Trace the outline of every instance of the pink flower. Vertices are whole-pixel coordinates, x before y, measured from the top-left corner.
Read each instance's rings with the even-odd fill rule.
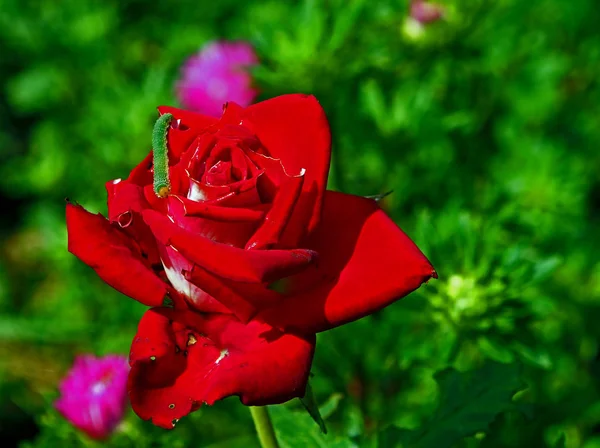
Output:
[[[216,41],[208,44],[196,55],[189,58],[182,68],[182,76],[176,86],[177,95],[180,101],[185,108],[216,117],[221,117],[223,110],[223,104],[232,101],[244,107],[252,103],[258,92],[251,85],[252,80],[247,68],[258,63],[258,59],[252,46],[245,42],[230,42]]]
[[[415,20],[421,24],[426,24],[435,22],[442,18],[444,12],[443,7],[439,5],[434,3],[429,3],[422,0],[412,0],[410,7],[410,17]]]
[[[108,355],[102,358],[97,358],[92,355],[83,355],[77,357],[68,375],[64,378],[59,387],[61,396],[54,404],[55,408],[76,427],[95,439],[103,439],[109,436],[122,419],[127,405],[127,390],[126,386],[129,369],[127,358],[120,355]]]

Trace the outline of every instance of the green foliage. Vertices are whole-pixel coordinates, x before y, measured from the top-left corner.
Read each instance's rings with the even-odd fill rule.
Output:
[[[247,416],[248,412],[234,400],[225,401],[208,410],[209,414],[218,414],[206,420],[207,413],[201,410],[186,419],[179,422],[177,426],[177,432],[163,430],[137,418],[131,410],[126,419],[117,428],[108,441],[93,441],[74,428],[54,410],[49,410],[38,418],[41,426],[52,429],[41,432],[35,441],[26,442],[21,445],[25,448],[61,446],[67,447],[76,446],[91,448],[106,446],[122,448],[134,446],[144,448],[149,448],[167,446],[177,448],[182,448],[190,446],[190,441],[194,439],[194,446],[201,446],[209,448],[229,447],[234,448],[242,447],[253,448],[259,448],[253,428],[252,423]]]
[[[271,406],[270,411],[271,417],[275,426],[277,436],[282,448],[301,448],[305,447],[326,448],[354,448],[358,445],[347,439],[330,435],[325,435],[306,412],[300,411],[293,411],[285,406]]]
[[[261,64],[252,72],[263,98],[291,92],[314,93],[327,112],[335,139],[329,188],[355,194],[375,195],[394,190],[379,202],[425,252],[441,277],[375,315],[319,335],[311,383],[328,434],[324,435],[298,403],[270,408],[283,446],[441,446],[493,448],[506,446],[588,448],[599,446],[600,404],[599,384],[600,250],[600,150],[600,34],[600,10],[593,0],[549,0],[523,1],[447,0],[445,20],[419,29],[407,21],[408,0],[340,0],[176,2],[50,0],[43,2],[4,0],[0,9],[0,115],[0,194],[4,203],[0,221],[0,417],[3,443],[32,447],[95,446],[51,409],[57,386],[77,352],[126,353],[144,307],[116,293],[65,250],[64,197],[80,202],[93,211],[106,212],[104,182],[123,176],[149,152],[157,104],[175,104],[174,86],[181,63],[207,41],[218,38],[250,40],[259,51]],[[179,423],[175,431],[164,432],[130,413],[106,446],[249,446],[256,446],[251,418],[235,398],[204,408]]]
[[[437,373],[435,377],[438,384],[440,397],[438,407],[420,429],[411,431],[392,428],[385,431],[381,439],[382,446],[400,446],[420,448],[438,448],[451,447],[464,438],[487,430],[488,426],[499,413],[511,409],[513,396],[522,385],[517,364],[499,364],[488,362],[478,370],[464,374],[450,368]]]
[[[309,382],[306,387],[306,391],[304,397],[300,398],[302,404],[311,417],[319,427],[320,431],[324,434],[328,433],[327,432],[326,425],[320,413],[319,408],[317,403],[313,391]]]

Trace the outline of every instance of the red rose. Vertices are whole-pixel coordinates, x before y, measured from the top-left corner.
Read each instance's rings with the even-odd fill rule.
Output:
[[[66,209],[70,251],[96,270],[102,279],[121,292],[153,308],[144,315],[131,347],[129,389],[133,408],[141,417],[167,428],[204,402],[210,404],[229,395],[238,395],[247,406],[279,403],[304,394],[315,343],[315,334],[375,312],[417,288],[436,274],[427,258],[372,200],[326,190],[330,156],[330,134],[326,116],[314,96],[285,95],[244,108],[230,102],[220,119],[163,106],[159,112],[173,114],[168,139],[171,190],[167,198],[158,198],[153,191],[152,153],[123,180],[108,181],[108,220],[69,203]],[[173,301],[173,307],[162,307],[165,297]]]

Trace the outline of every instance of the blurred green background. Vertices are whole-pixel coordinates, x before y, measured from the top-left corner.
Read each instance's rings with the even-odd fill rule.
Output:
[[[600,447],[599,345],[600,325],[600,184],[597,174],[600,169],[600,11],[595,0],[447,0],[445,20],[417,29],[407,21],[408,0],[246,1],[233,0],[168,2],[67,0],[0,0],[0,196],[0,438],[4,447],[101,446],[80,435],[52,409],[57,384],[78,352],[126,354],[144,307],[112,290],[66,250],[65,196],[105,214],[104,181],[124,176],[147,153],[157,104],[176,104],[173,87],[183,61],[211,39],[241,39],[254,43],[262,63],[253,73],[263,98],[294,92],[315,93],[329,116],[335,140],[330,188],[365,196],[395,190],[382,204],[431,259],[441,278],[374,316],[320,335],[311,380],[330,434],[324,436],[296,403],[271,409],[283,447]],[[105,447],[256,447],[250,416],[234,397],[182,420],[175,431],[164,432],[130,414]]]

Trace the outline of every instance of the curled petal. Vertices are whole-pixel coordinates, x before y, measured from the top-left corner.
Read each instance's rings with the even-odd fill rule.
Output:
[[[186,279],[226,306],[231,311],[243,322],[247,322],[255,315],[257,311],[275,303],[282,299],[281,295],[275,291],[269,290],[263,284],[247,283],[237,283],[224,280],[195,264],[191,272],[186,272]]]
[[[280,187],[273,204],[266,217],[264,222],[250,239],[246,245],[246,249],[268,249],[277,244],[291,216],[303,186],[304,177],[302,172],[302,175],[294,177],[289,177]]]
[[[170,196],[168,203],[168,217],[176,224],[183,229],[195,234],[203,236],[217,242],[227,244],[236,247],[243,247],[257,227],[260,221],[241,220],[219,221],[208,218],[196,217],[187,214],[186,203],[180,197]],[[217,215],[218,206],[211,206]]]
[[[185,277],[185,273],[192,269],[193,264],[180,254],[179,252],[168,246],[159,246],[160,257],[166,276],[173,288],[183,298],[184,302],[200,312],[232,313],[222,302],[217,300],[202,289],[192,283]]]
[[[132,368],[129,379],[129,394],[133,409],[142,419],[152,419],[153,423],[164,428],[172,428],[178,419],[198,408],[204,402],[210,405],[216,401],[232,395],[237,395],[245,405],[260,405],[281,403],[304,393],[314,350],[315,338],[282,333],[265,324],[253,321],[245,325],[232,316],[222,315],[210,315],[206,317],[190,311],[180,312],[164,309],[151,309],[143,317],[131,348],[130,361]]]
[[[131,369],[128,380],[128,393],[133,409],[139,417],[145,420],[151,419],[155,425],[171,430],[175,425],[176,421],[199,407],[201,400],[195,400],[191,388],[193,381],[190,370],[186,371],[188,367],[188,352],[185,342],[182,350],[176,340],[177,336],[185,335],[185,327],[175,328],[169,318],[173,314],[166,310],[162,314],[159,309],[151,309],[145,313],[140,322],[137,334],[132,343],[130,354]],[[199,334],[189,332],[194,341],[198,342]],[[215,353],[205,350],[204,352],[214,358]]]
[[[297,240],[306,231],[311,232],[317,227],[320,217],[323,195],[326,188],[330,159],[331,136],[328,122],[323,109],[314,96],[301,94],[284,95],[249,106],[242,114],[242,125],[250,128],[269,152],[270,156],[281,160],[287,172],[293,174],[306,170],[300,203],[291,222],[297,224],[285,231],[290,241]]]
[[[170,196],[169,202],[176,200],[182,203],[184,207],[184,212],[185,216],[206,218],[211,220],[228,222],[251,221],[249,222],[260,221],[265,215],[265,206],[261,205],[248,208],[242,208],[219,206],[206,201],[198,202],[179,196]]]
[[[108,284],[122,293],[146,305],[153,306],[161,305],[167,293],[167,284],[160,279],[143,261],[139,253],[132,250],[127,238],[121,231],[114,227],[100,214],[95,215],[78,206],[71,204],[67,204],[66,215],[68,234],[68,250],[95,270],[98,275]]]
[[[152,183],[153,179],[152,167],[153,165],[153,154],[151,150],[142,161],[131,171],[127,180],[130,183],[142,186]],[[110,190],[109,195],[110,197]]]
[[[200,202],[201,201],[211,201],[223,196],[231,192],[231,188],[227,185],[217,185],[215,186],[206,184],[191,178],[189,179],[188,198],[191,200]]]
[[[132,183],[128,180],[122,181],[118,179],[106,183],[106,187],[108,195],[108,220],[112,223],[117,223],[131,239],[131,243],[135,242],[146,261],[146,264],[153,266],[160,263],[155,240],[148,227],[143,221],[141,215],[142,210],[151,207],[146,199],[143,188],[136,184]]]
[[[186,279],[200,288],[212,297],[216,299],[234,313],[239,320],[246,323],[256,314],[257,310],[246,298],[239,294],[236,294],[227,283],[222,281],[217,277],[196,265],[192,271],[195,271],[193,277],[190,273],[186,273]]]
[[[361,197],[328,191],[325,197],[322,223],[306,244],[318,252],[320,257],[318,266],[310,268],[293,279],[296,291],[277,305],[256,316],[282,328],[293,328],[303,332],[320,332],[353,321],[381,309],[411,292],[431,278],[438,278],[434,268],[417,247],[377,205],[375,201]]]
[[[117,179],[106,183],[106,187],[108,194],[108,218],[110,222],[118,221],[120,216],[127,213],[137,212],[140,213],[144,209],[149,207],[144,195],[143,188],[138,185]]]
[[[182,154],[202,131],[217,123],[218,119],[197,113],[183,110],[168,106],[161,106],[157,108],[161,115],[168,113],[172,114],[173,118],[167,134],[167,143],[169,151],[169,158],[172,163],[180,158]]]
[[[257,205],[261,203],[259,195],[256,187],[258,179],[258,177],[246,180],[227,185],[222,185],[218,186],[205,184],[190,178],[187,198],[193,201],[202,202],[217,202],[222,198],[231,194],[235,197],[235,201],[228,200],[226,205],[233,205],[241,207],[249,207]]]
[[[168,323],[168,319],[165,315],[158,312],[161,308],[156,309],[152,308],[146,312],[139,324],[137,333],[132,344],[129,359],[131,365],[140,362],[152,361],[151,357],[162,357],[167,356],[170,352],[175,350],[175,342],[171,327]]]
[[[286,250],[272,250],[262,251],[241,249],[213,241],[203,236],[195,234],[178,226],[166,217],[152,210],[146,210],[143,214],[145,222],[149,225],[158,241],[167,246],[171,246],[192,262],[223,278],[235,281],[260,283],[273,281],[301,271],[315,260],[317,254],[313,251],[304,249]]]

